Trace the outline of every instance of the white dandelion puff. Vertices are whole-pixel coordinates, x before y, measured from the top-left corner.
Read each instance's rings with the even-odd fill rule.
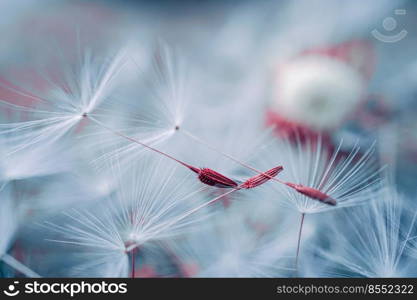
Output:
[[[269,185],[274,191],[279,192],[282,197],[277,197],[281,204],[292,207],[301,213],[317,213],[343,207],[356,205],[367,200],[370,193],[379,187],[376,183],[380,181],[382,169],[379,165],[374,155],[375,149],[373,145],[363,152],[357,142],[349,152],[343,153],[342,149],[343,145],[343,140],[332,150],[324,147],[322,138],[316,141],[309,141],[303,145],[300,141],[294,145],[285,140],[280,140],[267,149],[264,153],[262,165],[283,165],[285,170],[280,177],[283,182],[311,188],[321,192],[336,201],[336,205],[329,205],[323,201],[317,201],[297,190],[285,185]]]
[[[26,90],[22,87],[16,88],[11,85],[5,85],[4,88],[13,90],[15,94],[25,96],[32,103],[23,105],[13,103],[13,99],[1,99],[0,106],[25,114],[25,120],[18,120],[0,125],[0,134],[4,135],[13,142],[13,148],[9,151],[11,153],[40,144],[49,145],[56,143],[66,136],[82,123],[86,116],[93,113],[109,96],[114,87],[114,80],[124,63],[124,53],[121,51],[109,59],[100,59],[87,50],[79,61],[72,66],[68,61],[62,62],[56,66],[58,75],[46,71],[42,74],[39,70],[39,76],[44,79],[47,84],[47,91],[35,93]]]
[[[103,251],[134,254],[138,247],[146,246],[149,242],[156,241],[183,233],[184,231],[191,230],[196,222],[200,222],[210,214],[204,208],[220,199],[225,194],[206,200],[207,194],[202,191],[208,191],[209,187],[203,186],[197,181],[193,180],[192,174],[183,169],[179,168],[171,162],[160,158],[156,160],[149,157],[121,178],[120,185],[112,199],[103,203],[91,210],[72,210],[66,213],[67,221],[65,225],[60,225],[49,221],[46,226],[61,234],[62,238],[52,240],[68,244],[76,245],[96,251],[100,251],[103,257]],[[115,175],[120,173],[119,166],[115,165]],[[119,259],[124,259],[122,254]]]
[[[278,179],[285,184],[272,184],[259,188],[263,198],[276,199],[278,203],[294,209],[299,212],[301,216],[296,253],[296,265],[297,267],[301,243],[301,239],[305,215],[313,213],[319,213],[337,208],[357,205],[369,199],[369,195],[378,188],[381,170],[373,156],[374,147],[371,147],[363,153],[360,152],[360,147],[356,144],[346,156],[341,155],[342,141],[333,152],[323,146],[323,142],[321,138],[316,141],[309,141],[303,144],[299,141],[294,145],[285,140],[280,140],[269,147],[263,152],[261,164],[263,168],[268,165],[283,165],[284,170]]]
[[[372,194],[373,200],[364,205],[344,211],[338,215],[339,220],[329,229],[332,236],[333,246],[328,249],[321,249],[313,251],[330,263],[326,272],[327,276],[396,277],[406,277],[415,276],[417,272],[411,267],[416,265],[406,251],[411,245],[412,233],[415,229],[416,221],[416,211],[411,211],[405,206],[405,202],[392,185],[388,184],[382,192]]]
[[[133,58],[127,61],[126,66],[136,68],[135,85],[126,88],[124,92],[118,97],[118,101],[109,101],[106,110],[111,111],[115,121],[111,126],[106,126],[108,119],[107,113],[103,115],[97,114],[89,118],[107,132],[101,142],[104,153],[94,160],[95,163],[102,164],[115,157],[120,158],[120,163],[129,165],[131,161],[135,160],[145,151],[149,151],[145,145],[154,147],[158,145],[162,147],[175,133],[182,125],[188,112],[187,105],[189,101],[185,86],[186,74],[184,61],[178,55],[168,47],[161,44],[155,51],[151,61],[151,68],[146,71]]]

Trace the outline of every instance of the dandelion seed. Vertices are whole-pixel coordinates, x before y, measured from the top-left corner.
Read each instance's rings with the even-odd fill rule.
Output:
[[[106,126],[102,123],[95,119],[92,119],[95,123],[104,128],[120,136],[140,145],[156,153],[166,157],[171,160],[176,162],[185,167],[198,174],[198,179],[203,183],[208,185],[222,188],[231,187],[237,187],[237,183],[223,175],[215,171],[208,168],[197,168],[190,165],[166,153],[144,143],[138,140],[125,135]]]
[[[316,189],[304,186],[300,184],[296,184],[287,182],[286,185],[294,189],[298,192],[312,199],[314,199],[327,204],[334,206],[337,204],[336,200],[332,199],[331,197],[324,193]]]
[[[282,173],[281,180],[285,185],[270,185],[265,189],[261,189],[262,197],[279,200],[281,204],[294,208],[301,214],[297,243],[295,267],[298,273],[298,265],[304,221],[306,214],[323,212],[340,207],[352,206],[369,200],[371,193],[379,189],[380,174],[381,170],[373,156],[373,147],[369,148],[364,154],[359,153],[360,148],[356,145],[346,157],[340,157],[339,152],[342,145],[342,141],[334,152],[329,153],[329,149],[323,146],[321,139],[304,143],[298,139],[298,143],[294,145],[289,140],[280,140],[270,148],[265,150],[265,155],[261,155],[266,165],[281,159],[282,164],[287,164],[286,171]]]
[[[91,118],[96,124],[112,132],[113,133],[140,145],[154,152],[164,156],[186,167],[192,171],[198,174],[198,179],[203,183],[208,185],[217,187],[222,188],[234,188],[239,187],[237,183],[231,179],[211,169],[207,168],[197,168],[190,165],[166,153],[161,151],[138,140],[125,135],[118,131],[112,129],[108,127],[104,124],[94,118]],[[246,182],[244,189],[253,188],[262,184],[270,179],[274,179],[274,177],[284,168],[280,167],[277,167],[264,173],[257,171],[260,175],[253,178]]]
[[[226,188],[237,187],[238,185],[235,181],[211,169],[207,168],[203,168],[199,169],[188,164],[172,156],[149,145],[135,138],[129,136],[117,130],[112,129],[97,119],[86,112],[83,112],[81,116],[85,119],[89,119],[96,124],[101,127],[113,133],[114,134],[132,142],[140,145],[154,152],[164,156],[186,167],[194,172],[198,174],[198,177],[201,182],[208,185],[217,187]],[[180,129],[180,125],[178,124],[178,120],[176,120],[174,130],[177,131]],[[264,177],[268,177],[269,174],[256,171]],[[159,67],[161,57],[158,56],[158,65]],[[268,178],[272,179],[273,175]],[[263,182],[259,183],[262,184]]]
[[[13,99],[0,99],[0,105],[18,112],[27,112],[27,119],[15,121],[5,124],[0,124],[0,134],[7,135],[13,140],[14,147],[10,150],[10,154],[38,145],[46,146],[51,145],[69,135],[81,122],[85,122],[87,116],[96,112],[109,97],[114,88],[115,78],[124,66],[125,57],[122,50],[108,61],[104,62],[92,57],[90,52],[86,51],[80,62],[74,66],[66,61],[56,65],[63,68],[58,70],[58,76],[40,72],[39,76],[45,79],[48,84],[47,94],[44,90],[37,95],[27,92],[22,89],[17,90],[11,85],[5,87],[34,100],[31,106],[13,104]]]
[[[202,144],[228,158],[240,165],[255,172],[260,174],[250,179],[241,186],[243,188],[252,188],[262,184],[269,180],[273,180],[279,183],[290,187],[294,189],[300,193],[312,199],[318,200],[324,203],[332,206],[336,205],[336,201],[329,196],[323,193],[316,189],[298,184],[288,183],[274,177],[284,168],[281,166],[270,170],[264,173],[254,168],[246,163],[242,162],[234,157],[224,152],[219,150],[213,146],[205,142],[196,136],[187,131],[183,130],[185,134],[194,140]],[[317,136],[312,140],[309,141],[312,143],[317,143]],[[302,143],[307,142],[303,138]],[[276,171],[277,173],[273,175]],[[259,181],[259,184],[256,183]]]
[[[159,44],[153,54],[153,59],[150,60],[152,65],[149,73],[145,73],[142,67],[133,59],[127,61],[127,67],[135,68],[136,73],[134,85],[124,88],[121,92],[122,96],[115,101],[108,101],[106,110],[101,110],[89,116],[94,118],[93,122],[99,121],[112,129],[119,132],[118,136],[123,137],[128,143],[118,140],[116,145],[114,138],[108,137],[103,144],[107,152],[95,161],[104,164],[115,157],[122,158],[121,163],[128,165],[142,154],[142,147],[137,147],[140,143],[129,140],[126,136],[151,146],[165,142],[171,139],[182,125],[185,114],[185,104],[188,98],[184,88],[184,67],[182,61],[165,45]],[[109,126],[109,112],[113,115],[118,114],[115,118],[116,124]]]
[[[191,174],[164,159],[155,160],[151,158],[141,161],[138,168],[132,168],[130,172],[119,179],[121,188],[117,191],[114,199],[100,208],[94,207],[94,212],[79,210],[72,210],[66,214],[67,220],[64,225],[55,224],[55,222],[47,222],[46,226],[59,234],[60,238],[51,240],[71,245],[75,245],[107,253],[105,257],[115,257],[110,253],[118,253],[119,260],[113,263],[120,265],[129,253],[134,260],[134,255],[131,251],[152,241],[162,240],[183,233],[197,223],[206,218],[211,214],[203,209],[227,195],[238,190],[234,189],[210,200],[206,200],[206,195],[201,193],[209,188],[208,186],[201,188],[197,182],[191,179]],[[113,166],[115,176],[120,173],[120,165]]]
[[[356,144],[347,156],[343,157],[339,155],[343,142],[342,140],[333,152],[329,152],[320,139],[316,142],[304,143],[300,141],[295,145],[285,140],[281,140],[265,151],[265,155],[262,156],[264,165],[280,160],[288,165],[286,172],[282,173],[281,179],[284,185],[268,185],[272,189],[268,197],[272,197],[271,192],[278,191],[282,196],[283,204],[294,208],[301,213],[316,213],[336,208],[356,205],[369,199],[370,192],[378,189],[382,170],[373,155],[374,146],[372,146],[363,153],[360,152],[360,147]]]
[[[277,166],[263,173],[250,178],[244,182],[244,183],[239,186],[240,188],[249,189],[254,188],[263,184],[279,174],[283,169],[283,167],[281,166]]]

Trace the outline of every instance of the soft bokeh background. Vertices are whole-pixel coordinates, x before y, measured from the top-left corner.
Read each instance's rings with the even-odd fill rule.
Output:
[[[141,114],[140,107],[147,107],[143,119],[154,121],[152,103],[140,103],[138,111],[131,109],[153,86],[144,82],[138,95],[135,89],[137,75],[151,79],[153,58],[160,49],[170,49],[168,56],[186,66],[186,71],[172,66],[172,82],[182,82],[177,97],[185,101],[189,113],[178,114],[203,139],[238,157],[258,150],[258,139],[271,127],[273,137],[294,142],[294,129],[305,139],[321,137],[329,150],[343,138],[342,151],[349,152],[357,141],[363,150],[376,143],[376,155],[381,165],[388,165],[391,182],[396,185],[404,203],[415,209],[417,186],[417,3],[410,1],[377,0],[371,1],[337,1],[331,0],[293,1],[124,1],[22,1],[2,0],[0,6],[0,100],[29,107],[34,100],[19,91],[20,87],[37,95],[53,95],[53,86],[39,74],[69,75],[60,68],[63,60],[67,66],[76,66],[81,53],[88,49],[93,57],[102,57],[124,49],[135,62],[128,64],[118,76],[121,88],[116,91],[114,120],[107,119],[123,129],[117,116]],[[61,213],[69,208],[84,208],[90,205],[107,206],[105,198],[116,189],[111,179],[114,172],[105,167],[107,146],[106,139],[94,141],[94,134],[86,141],[65,140],[53,147],[29,147],[31,151],[13,156],[4,155],[0,165],[2,198],[0,254],[7,253],[42,276],[127,276],[127,272],[114,273],[108,265],[109,254],[95,253],[100,264],[92,266],[85,262],[93,259],[90,253],[76,252],[65,244],[47,242],[50,229],[44,222],[62,222]],[[263,194],[246,194],[248,202],[209,218],[214,225],[202,233],[190,232],[179,241],[171,240],[142,250],[137,255],[141,265],[136,276],[293,276],[291,264],[284,259],[294,254],[298,218],[271,204],[260,207],[254,204]],[[201,145],[189,148],[187,140],[178,139],[175,144],[165,143],[161,147],[190,162],[227,171],[229,166]],[[309,244],[344,252],[330,246],[329,237],[317,233],[315,229],[319,221],[313,217],[306,222],[305,239],[315,239]],[[242,254],[247,268],[237,273],[229,272],[228,256],[215,262],[219,254],[240,252],[242,248],[255,250]],[[275,218],[280,218],[279,227],[272,230],[275,239],[260,240],[251,224],[261,220],[276,226]],[[31,120],[25,113],[1,106],[0,124]],[[329,273],[313,270],[316,263],[333,270],[338,268],[316,259],[307,261],[303,268],[304,275],[321,276]],[[5,276],[23,276],[9,263],[0,263],[0,275]],[[122,168],[140,157],[136,148],[120,159]],[[6,154],[14,142],[2,137],[0,152]],[[165,102],[169,110],[179,103]],[[329,222],[334,222],[335,215],[328,215]],[[305,257],[313,250],[306,246]],[[15,217],[10,217],[9,210],[17,212]],[[352,273],[337,270],[348,277]],[[237,235],[242,239],[231,242]],[[143,136],[150,137],[151,130]]]

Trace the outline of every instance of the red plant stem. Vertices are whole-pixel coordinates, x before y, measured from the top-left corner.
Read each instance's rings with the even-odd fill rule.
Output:
[[[130,251],[131,257],[131,278],[135,278],[135,260],[136,248],[134,248]]]
[[[298,235],[297,248],[296,252],[295,269],[296,275],[298,275],[298,267],[299,255],[301,243],[301,239],[303,226],[304,223],[305,213],[301,213],[301,217],[299,231]]]
[[[202,140],[188,131],[183,129],[179,130],[192,139],[202,144],[216,152],[226,157],[240,165],[244,167],[253,171],[254,172],[269,178],[270,179],[274,180],[282,184],[286,184],[284,182],[280,180],[261,171],[256,169],[249,165],[244,163],[232,156],[218,149],[206,142]]]
[[[196,168],[182,161],[177,159],[170,155],[157,149],[142,142],[134,138],[128,136],[122,133],[121,132],[108,127],[106,125],[92,117],[87,115],[84,116],[87,117],[95,123],[101,127],[113,133],[114,134],[124,138],[132,142],[140,145],[150,150],[160,154],[184,166],[194,171]]]
[[[177,159],[170,155],[146,144],[138,140],[124,134],[119,131],[113,129],[108,127],[104,124],[94,118],[84,114],[83,117],[88,118],[101,127],[113,133],[130,141],[138,144],[148,149],[166,157],[186,167],[190,170],[198,175],[198,179],[203,183],[212,186],[223,188],[234,188],[238,186],[238,184],[229,178],[213,170],[206,168],[197,168]]]
[[[170,155],[144,143],[138,140],[128,136],[118,131],[108,127],[106,125],[85,113],[81,116],[88,118],[101,127],[113,133],[130,141],[138,144],[148,149],[166,157],[186,167],[199,175],[199,180],[205,184],[213,186],[221,187],[236,188],[237,184],[232,180],[210,169],[200,169],[192,166]],[[311,189],[309,193],[304,193],[305,187],[302,191],[293,184],[290,184],[272,176],[265,172],[260,171],[219,150],[188,132],[183,130],[186,135],[199,142],[205,145],[209,148],[234,161],[242,166],[247,168],[257,173],[263,177],[273,180],[297,190],[299,192],[314,199],[330,205],[336,205],[336,201],[324,194],[314,190],[316,196],[310,197]],[[326,200],[329,199],[332,201],[323,201],[321,196],[326,196]],[[321,197],[316,197],[319,193]]]
[[[189,131],[182,129],[181,131],[187,136],[196,141],[202,144],[216,152],[226,157],[242,166],[251,170],[266,178],[268,178],[277,182],[283,184],[312,199],[317,200],[323,203],[333,206],[337,204],[336,201],[326,194],[322,193],[318,190],[303,186],[285,182],[271,175],[256,169],[247,164],[240,161],[234,157],[218,149],[189,132]]]

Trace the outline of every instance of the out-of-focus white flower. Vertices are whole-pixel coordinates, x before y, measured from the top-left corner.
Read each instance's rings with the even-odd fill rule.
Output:
[[[275,92],[271,105],[272,110],[291,121],[311,127],[316,130],[327,130],[336,127],[354,111],[361,99],[364,87],[364,81],[360,74],[353,68],[347,64],[339,60],[321,55],[305,55],[297,58],[285,64],[280,71],[274,88]]]

